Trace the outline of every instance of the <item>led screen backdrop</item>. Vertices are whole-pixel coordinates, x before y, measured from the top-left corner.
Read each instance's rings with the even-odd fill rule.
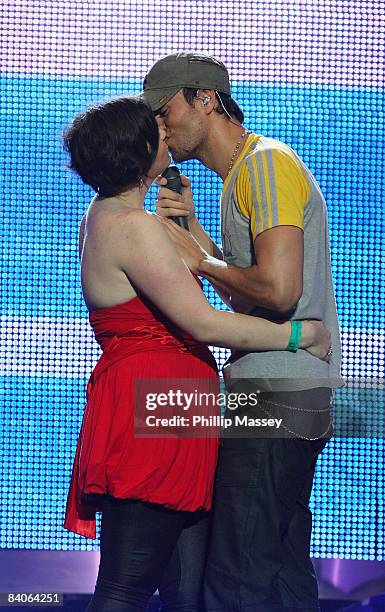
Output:
[[[234,96],[245,111],[247,128],[285,141],[303,157],[322,186],[329,208],[332,260],[344,348],[343,374],[351,379],[361,377],[369,382],[383,377],[384,325],[384,170],[382,164],[384,153],[384,10],[381,0],[248,1],[228,2],[217,0],[147,2],[143,1],[41,2],[34,0],[3,0],[0,8],[1,56],[1,248],[2,297],[1,302],[2,363],[1,380],[1,547],[40,549],[95,549],[98,544],[62,530],[62,524],[67,488],[84,404],[86,380],[100,352],[88,329],[87,313],[81,297],[77,253],[78,225],[92,194],[67,171],[59,137],[65,124],[89,103],[116,94],[139,92],[142,78],[152,63],[162,55],[184,49],[196,49],[216,54],[229,67]],[[313,498],[314,520],[313,555],[384,560],[384,439],[368,435],[353,439],[336,439],[330,443],[319,464]],[[195,163],[186,163],[183,170],[192,178],[200,220],[219,243],[218,203],[221,181]],[[345,412],[358,422],[373,400],[369,383],[344,395]],[[207,291],[212,303],[221,306],[212,291]],[[153,207],[154,191],[149,194],[148,205]],[[216,350],[220,363],[226,352]]]

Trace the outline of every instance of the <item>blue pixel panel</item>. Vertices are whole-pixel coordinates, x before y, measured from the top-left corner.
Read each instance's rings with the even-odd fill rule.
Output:
[[[80,289],[77,244],[79,223],[92,195],[65,167],[66,160],[61,145],[61,131],[74,114],[92,102],[117,94],[138,93],[147,68],[160,56],[183,49],[198,48],[216,55],[228,64],[234,97],[244,110],[248,129],[285,141],[304,159],[319,182],[328,203],[332,264],[343,343],[343,374],[348,378],[381,379],[384,374],[384,167],[384,124],[383,71],[384,37],[380,27],[381,2],[282,2],[241,2],[231,9],[231,3],[218,1],[196,3],[170,0],[157,9],[152,2],[49,3],[20,0],[0,6],[0,25],[3,31],[0,128],[2,215],[1,244],[2,301],[1,404],[0,423],[3,434],[1,458],[1,548],[94,550],[98,543],[65,531],[62,526],[69,479],[84,405],[86,381],[100,353],[89,328]],[[312,501],[314,520],[312,550],[314,556],[384,560],[384,445],[381,436],[330,441],[318,464]],[[219,198],[222,181],[197,163],[186,162],[182,170],[192,178],[199,219],[219,244]],[[365,388],[344,396],[343,414],[358,421],[374,398]],[[206,283],[207,296],[216,307],[224,307]],[[155,192],[152,188],[147,201],[150,210],[154,208]],[[228,352],[214,349],[220,365]],[[239,18],[247,10],[248,20]]]

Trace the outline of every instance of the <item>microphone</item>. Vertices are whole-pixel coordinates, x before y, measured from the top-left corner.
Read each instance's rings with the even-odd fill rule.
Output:
[[[167,178],[167,183],[166,187],[171,190],[178,193],[182,194],[182,186],[179,169],[175,165],[171,165],[162,173],[162,177]],[[171,219],[181,227],[189,231],[188,221],[187,217],[183,216],[172,216]]]

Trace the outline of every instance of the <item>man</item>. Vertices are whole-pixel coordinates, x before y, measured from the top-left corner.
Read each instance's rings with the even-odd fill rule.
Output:
[[[318,185],[308,169],[288,146],[278,141],[248,132],[243,126],[243,113],[231,96],[228,72],[223,63],[205,54],[177,53],[157,61],[145,78],[143,94],[166,127],[168,145],[176,163],[195,158],[218,174],[224,181],[221,203],[221,224],[223,255],[196,219],[188,178],[184,177],[182,196],[161,187],[158,199],[158,213],[163,216],[188,215],[191,234],[165,219],[170,234],[191,271],[208,279],[226,302],[236,311],[279,320],[321,318],[331,333],[333,350],[329,363],[314,359],[303,351],[296,352],[296,337],[291,337],[293,352],[233,354],[223,369],[227,389],[237,393],[258,394],[259,401],[233,411],[233,432],[222,440],[216,480],[212,531],[205,583],[206,606],[209,612],[223,610],[263,612],[296,610],[319,611],[317,584],[309,555],[311,528],[311,513],[308,507],[317,458],[331,434],[330,415],[331,388],[342,384],[339,376],[340,341],[330,266],[326,206]],[[271,432],[246,425],[237,428],[234,411],[240,416],[281,420],[280,429]]]

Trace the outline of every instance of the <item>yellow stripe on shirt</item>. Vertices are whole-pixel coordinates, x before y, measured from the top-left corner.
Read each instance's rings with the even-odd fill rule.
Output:
[[[243,158],[235,186],[235,196],[238,207],[242,215],[250,220],[251,231],[254,239],[262,232],[273,227],[281,225],[292,225],[304,229],[304,211],[310,195],[310,187],[306,174],[294,152],[285,144],[269,139],[260,139],[257,147]]]

